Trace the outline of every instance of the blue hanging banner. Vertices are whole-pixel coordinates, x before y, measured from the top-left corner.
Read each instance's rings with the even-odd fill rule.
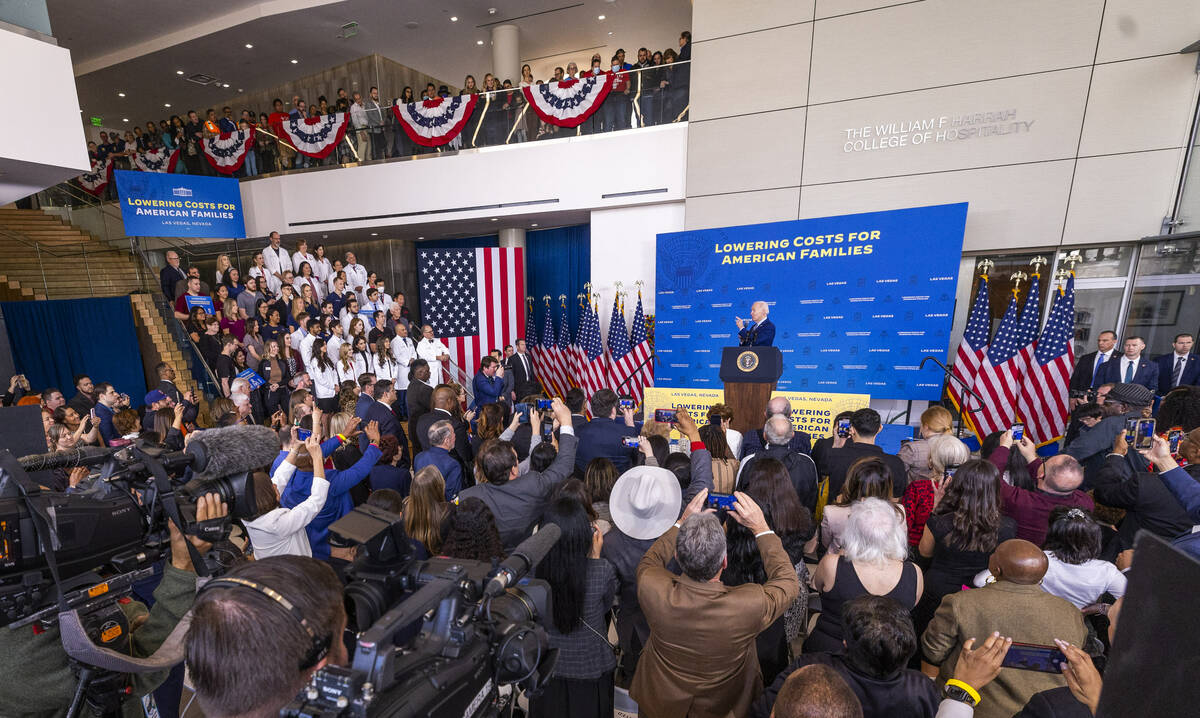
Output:
[[[919,369],[922,357],[947,358],[967,208],[961,203],[908,209],[664,234],[657,236],[656,347],[661,363],[654,373],[656,385],[693,388],[721,386],[718,376],[722,347],[739,345],[738,316],[749,324],[753,302],[766,301],[775,331],[773,344],[782,351],[784,367],[779,390],[870,394],[871,398],[938,400],[944,375],[932,362]]]
[[[167,173],[119,171],[114,171],[125,231],[128,236],[169,237],[241,238],[246,237],[239,184],[237,179]]]

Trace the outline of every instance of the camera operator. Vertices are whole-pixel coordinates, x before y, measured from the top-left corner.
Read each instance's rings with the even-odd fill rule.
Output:
[[[57,625],[40,630],[36,624],[15,629],[0,628],[0,703],[4,716],[54,716],[66,714],[78,681],[62,645]],[[148,611],[143,604],[125,599],[120,604],[130,624],[128,647],[134,657],[145,657],[157,650],[191,606],[196,594],[196,576],[183,534],[171,522],[170,527],[171,560],[165,568],[161,583],[154,593],[155,605]],[[197,521],[221,518],[230,512],[216,493],[203,495],[196,503]],[[132,691],[137,696],[147,695],[164,680],[166,672],[132,674]],[[121,705],[125,716],[143,716],[143,708],[139,700],[131,698]],[[190,536],[189,540],[201,554],[207,552],[212,545]]]
[[[226,716],[274,716],[295,697],[316,670],[328,663],[343,664],[348,661],[342,636],[346,623],[341,584],[330,566],[311,557],[274,556],[240,565],[206,585],[196,598],[191,625],[185,637],[185,661],[200,707],[207,718]]]

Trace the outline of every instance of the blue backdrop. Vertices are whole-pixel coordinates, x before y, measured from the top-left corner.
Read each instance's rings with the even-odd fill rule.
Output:
[[[117,170],[115,177],[125,231],[128,236],[244,238],[245,232],[239,184],[237,179],[183,174],[125,171]]]
[[[120,392],[129,393],[134,407],[142,405],[146,389],[145,376],[128,296],[89,299],[0,302],[13,353],[16,372],[25,374],[36,391],[52,386],[59,388],[69,400],[75,393],[73,378],[75,374],[87,374],[95,383],[110,382]]]
[[[717,386],[721,347],[739,344],[734,316],[749,319],[752,302],[760,299],[771,304],[770,318],[776,326],[775,346],[783,352],[784,372],[777,387],[782,390],[869,394],[874,398],[938,400],[942,389],[942,373],[931,362],[923,372],[917,369],[922,356],[931,355],[946,361],[967,207],[966,203],[658,235],[657,249],[656,348],[662,363],[656,371],[656,384],[673,387]]]

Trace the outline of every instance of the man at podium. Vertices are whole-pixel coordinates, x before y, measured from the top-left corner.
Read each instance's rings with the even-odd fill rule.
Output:
[[[757,301],[751,307],[751,318],[749,322],[740,317],[735,317],[735,321],[739,331],[739,343],[743,346],[772,346],[775,333],[775,325],[768,319],[769,307],[764,301]]]

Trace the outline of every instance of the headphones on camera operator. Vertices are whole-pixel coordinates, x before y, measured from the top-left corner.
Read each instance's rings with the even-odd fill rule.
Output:
[[[182,618],[156,652],[145,659],[131,656],[130,626],[119,602],[131,593],[134,584],[155,574],[155,563],[171,556],[169,520],[184,534],[214,542],[228,537],[232,520],[254,516],[256,508],[249,472],[270,464],[279,452],[279,438],[266,426],[236,426],[193,433],[185,452],[172,452],[144,441],[119,450],[91,447],[19,458],[0,450],[0,622],[12,631],[33,624],[35,633],[57,624],[65,654],[79,681],[66,716],[73,718],[87,704],[94,713],[114,712],[131,693],[128,674],[163,671],[179,663],[190,616]],[[101,466],[100,473],[89,488],[75,494],[43,490],[28,473],[77,466]],[[225,570],[214,551],[202,556],[190,540],[185,543],[197,576],[210,577]],[[230,507],[229,516],[197,521],[196,500],[212,492]],[[97,570],[109,565],[115,574],[103,580]]]

